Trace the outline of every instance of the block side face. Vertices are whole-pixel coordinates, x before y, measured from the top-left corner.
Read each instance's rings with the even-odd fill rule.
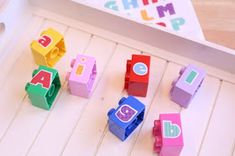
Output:
[[[50,87],[50,88],[47,93],[46,96],[47,101],[49,109],[50,109],[54,101],[58,94],[61,87],[60,81],[59,78],[58,73],[55,75],[57,75],[54,79]]]
[[[182,146],[164,146],[161,150],[160,155],[163,156],[180,156],[180,154],[182,150]]]
[[[31,102],[31,104],[37,107],[44,109],[49,110],[49,108],[45,97],[43,96],[41,96],[37,94],[31,92],[29,91],[31,90],[27,91],[28,96]]]
[[[162,133],[162,141],[163,147],[173,146],[176,147],[182,147],[183,145],[183,134],[182,130],[180,114],[178,113],[174,113],[170,114],[160,114],[161,129]]]
[[[183,89],[177,87],[176,85],[174,88],[173,86],[171,93],[170,92],[171,98],[171,100],[175,102],[183,107],[187,108],[192,99],[193,95],[192,95],[187,92],[184,91],[186,90],[181,90]]]
[[[68,86],[69,89],[71,94],[77,96],[85,97],[89,97],[90,95],[90,93],[88,89],[87,88],[86,84],[81,84],[77,82],[71,81],[69,81]]]
[[[91,94],[91,92],[92,92],[95,81],[97,74],[97,70],[96,63],[94,63],[94,65],[92,69],[92,73],[90,75],[89,82],[88,80],[87,86],[89,94]]]
[[[38,65],[42,65],[47,66],[46,60],[44,55],[41,54],[36,51],[36,49],[33,49],[31,46],[31,49],[35,63]]]
[[[113,134],[121,140],[124,141],[125,139],[125,130],[120,127],[117,125],[116,124],[116,123],[109,119],[108,121],[109,129]]]
[[[137,115],[135,120],[131,122],[129,126],[126,128],[125,133],[126,131],[125,136],[125,140],[139,125],[140,123],[141,125],[142,120],[143,122],[145,110],[144,110]]]
[[[129,85],[128,90],[127,88],[128,95],[137,96],[146,97],[148,88],[148,83],[144,83],[130,82]]]

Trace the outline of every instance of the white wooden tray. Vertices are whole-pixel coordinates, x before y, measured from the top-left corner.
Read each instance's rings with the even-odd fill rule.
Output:
[[[181,155],[186,156],[198,155],[203,156],[235,156],[235,95],[235,60],[234,51],[223,47],[206,42],[177,35],[167,31],[154,29],[109,13],[85,6],[71,1],[59,0],[31,0],[30,6],[25,1],[21,0],[21,6],[17,9],[10,9],[20,0],[12,0],[6,7],[8,12],[15,14],[6,19],[5,14],[0,12],[0,22],[6,23],[6,28],[0,35],[1,44],[0,49],[1,58],[0,65],[1,72],[0,79],[1,88],[0,93],[0,155],[7,156],[22,156],[26,155],[35,156],[52,156],[63,155],[68,156],[77,155],[81,156],[98,155],[137,155],[142,156],[153,155],[153,145],[154,139],[151,134],[153,121],[158,118],[159,113],[172,112],[181,112],[185,145]],[[39,36],[40,32],[48,27],[52,27],[64,34],[67,47],[67,53],[55,67],[59,71],[63,86],[51,110],[47,111],[37,108],[31,105],[24,89],[25,84],[31,79],[32,71],[37,68],[33,60],[29,45],[31,41]],[[139,98],[146,106],[146,115],[144,121],[124,143],[108,131],[107,124],[107,111],[111,108],[116,106],[119,99],[127,94],[123,89],[126,60],[136,53],[144,53],[152,56],[150,82],[147,98]],[[70,70],[70,60],[79,53],[84,53],[96,57],[98,73],[92,98],[87,99],[70,95],[67,89],[67,84],[64,79],[67,71]],[[169,99],[170,84],[178,75],[180,68],[188,63],[192,63],[206,69],[208,74],[200,90],[190,105],[188,109],[183,109]],[[17,20],[17,25],[8,21]],[[17,14],[19,19],[14,19]]]

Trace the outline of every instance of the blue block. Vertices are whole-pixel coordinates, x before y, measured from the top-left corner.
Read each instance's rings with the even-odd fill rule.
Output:
[[[115,135],[123,141],[132,133],[143,120],[144,119],[145,105],[138,100],[134,97],[132,96],[130,96],[126,98],[124,97],[119,101],[119,105],[117,109],[111,109],[108,113],[108,120],[109,130]]]

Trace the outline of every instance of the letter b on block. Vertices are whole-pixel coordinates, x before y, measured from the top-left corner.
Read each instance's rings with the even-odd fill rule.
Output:
[[[172,124],[172,122],[170,121],[163,121],[163,137],[166,138],[176,138],[180,136],[181,132],[181,131],[180,127],[176,124]]]

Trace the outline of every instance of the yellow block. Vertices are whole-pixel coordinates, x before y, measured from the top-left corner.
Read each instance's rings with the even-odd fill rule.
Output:
[[[48,29],[42,32],[40,37],[38,40],[34,40],[31,44],[31,48],[35,62],[39,65],[45,65],[43,66],[53,67],[60,59],[65,53],[66,51],[64,40],[64,38],[60,33],[55,30],[51,28]]]

